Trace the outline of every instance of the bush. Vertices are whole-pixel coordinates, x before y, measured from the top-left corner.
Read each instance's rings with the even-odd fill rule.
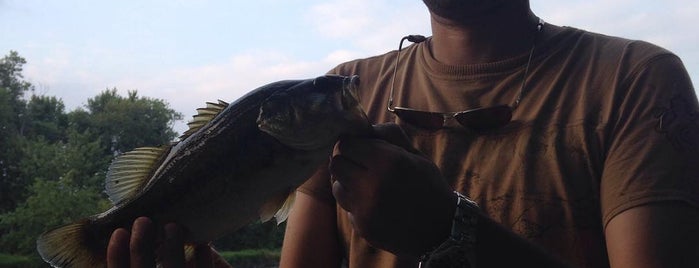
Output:
[[[221,256],[230,264],[234,267],[239,268],[264,268],[277,267],[281,253],[279,249],[247,249],[245,250],[220,252]]]
[[[36,255],[36,238],[43,232],[47,230],[86,216],[93,212],[99,211],[100,201],[104,202],[99,192],[93,189],[78,187],[62,181],[46,181],[38,180],[30,188],[32,195],[12,212],[0,215],[0,248],[5,252],[26,255],[32,254]]]
[[[213,244],[222,251],[238,251],[248,249],[277,249],[281,247],[283,241],[285,229],[285,223],[278,225],[273,221],[265,222],[263,223],[259,221],[246,226],[235,232],[214,241]]]

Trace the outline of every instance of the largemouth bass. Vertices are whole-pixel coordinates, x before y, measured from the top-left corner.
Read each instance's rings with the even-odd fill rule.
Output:
[[[105,267],[106,248],[112,231],[120,227],[129,228],[138,216],[149,216],[157,225],[175,221],[187,230],[186,242],[203,243],[222,237],[260,218],[266,220],[276,217],[278,222],[285,220],[293,201],[294,190],[315,172],[318,167],[327,161],[336,140],[342,135],[361,135],[371,132],[371,126],[358,102],[356,93],[358,77],[322,76],[314,79],[281,81],[257,88],[229,105],[225,102],[209,103],[207,108],[202,108],[178,143],[164,148],[140,148],[115,158],[108,171],[106,181],[106,192],[114,206],[107,211],[44,233],[37,239],[37,250],[45,261],[56,267]]]

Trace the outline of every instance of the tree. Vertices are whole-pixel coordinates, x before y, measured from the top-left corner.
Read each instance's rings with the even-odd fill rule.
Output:
[[[128,91],[128,97],[118,96],[117,90],[113,88],[104,91],[95,97],[88,100],[86,110],[77,110],[71,114],[72,121],[78,125],[78,129],[89,129],[98,134],[98,138],[107,152],[113,155],[126,152],[141,146],[157,146],[167,144],[174,140],[178,133],[171,129],[175,121],[182,119],[182,115],[170,108],[166,101],[144,97],[139,97],[136,91]]]
[[[42,232],[56,226],[106,209],[108,202],[103,193],[103,184],[107,166],[115,154],[143,146],[156,146],[169,143],[175,138],[176,134],[171,127],[175,120],[181,119],[182,115],[169,108],[165,101],[138,96],[136,91],[129,91],[127,97],[118,96],[116,89],[108,90],[89,100],[85,108],[66,113],[64,104],[58,97],[33,95],[26,101],[23,95],[34,87],[22,78],[22,68],[26,61],[12,50],[8,55],[0,60],[0,251],[5,252],[25,254],[33,252],[35,238]]]
[[[18,115],[20,115],[24,107],[24,103],[21,99],[25,91],[32,90],[33,86],[28,82],[24,80],[22,75],[23,65],[26,64],[26,60],[15,51],[9,51],[11,52],[0,60],[0,88],[4,89],[12,102],[10,108],[14,112]]]
[[[22,182],[18,173],[18,160],[21,159],[20,140],[23,121],[23,116],[25,109],[25,102],[22,98],[26,91],[33,89],[32,85],[28,82],[23,80],[22,71],[23,66],[26,62],[25,58],[20,57],[16,51],[9,51],[11,52],[0,60],[0,176],[0,213],[8,210],[14,207],[18,201],[23,195],[26,185]]]
[[[66,131],[68,124],[68,117],[65,111],[65,107],[62,101],[52,96],[42,96],[32,95],[26,106],[25,111],[23,128],[20,131],[20,135],[28,137],[40,137],[51,142],[65,140]]]
[[[26,100],[24,94],[32,89],[32,85],[23,79],[21,72],[26,61],[12,50],[9,55],[0,60],[0,252],[35,256],[35,239],[42,232],[92,214],[103,211],[110,206],[103,192],[103,185],[108,164],[115,155],[143,146],[157,146],[171,143],[177,135],[172,128],[174,122],[181,119],[182,115],[170,108],[168,103],[163,100],[139,96],[137,91],[128,91],[126,96],[120,96],[115,88],[106,90],[88,100],[86,106],[66,113],[64,104],[59,98],[48,96],[32,96]],[[283,236],[283,227],[268,223],[256,223],[228,237],[215,242],[222,247],[239,249],[244,247],[265,248],[278,248]]]
[[[55,227],[69,223],[75,220],[103,210],[106,205],[105,200],[101,197],[100,192],[92,188],[88,188],[75,185],[65,180],[50,181],[46,180],[37,180],[30,188],[31,195],[26,201],[22,203],[12,212],[0,215],[0,230],[8,230],[0,239],[0,247],[4,251],[15,254],[32,255],[36,256],[35,251],[35,239],[50,226]]]
[[[109,201],[104,197],[103,192],[104,171],[111,157],[105,155],[98,141],[94,141],[90,133],[79,133],[69,128],[66,141],[51,142],[40,136],[36,140],[24,139],[22,143],[23,157],[19,163],[19,169],[24,181],[29,184],[27,198],[11,211],[0,215],[0,251],[9,252],[16,254],[27,254],[33,252],[35,247],[35,241],[39,234],[49,229],[104,210],[108,207]]]
[[[27,125],[26,132],[19,142],[23,157],[18,161],[18,174],[22,181],[30,185],[27,199],[12,210],[4,214],[0,214],[0,250],[17,254],[28,254],[34,251],[36,237],[42,232],[55,227],[107,209],[109,202],[103,194],[103,184],[107,167],[116,150],[129,150],[135,147],[160,145],[171,141],[175,134],[168,125],[171,121],[166,118],[179,118],[179,114],[170,109],[164,101],[140,98],[133,91],[128,98],[122,98],[111,91],[98,96],[97,100],[106,100],[103,105],[97,105],[94,113],[82,110],[78,110],[68,115],[63,112],[62,103],[54,98],[42,97],[33,98],[27,105],[28,117],[32,119]],[[119,141],[125,139],[132,143],[115,143],[119,146],[104,150],[102,137],[110,137]],[[161,118],[158,120],[147,120],[150,118]],[[138,135],[140,140],[132,139]],[[157,130],[150,133],[146,130]]]
[[[60,179],[66,180],[77,185],[95,188],[97,192],[101,192],[103,186],[105,170],[112,157],[105,154],[98,141],[94,140],[94,136],[88,132],[79,133],[73,129],[68,129],[66,140],[54,142],[46,140],[41,136],[33,140],[25,139],[22,144],[22,149],[24,156],[20,161],[20,173],[26,182],[30,184],[37,180],[47,180],[56,181]]]

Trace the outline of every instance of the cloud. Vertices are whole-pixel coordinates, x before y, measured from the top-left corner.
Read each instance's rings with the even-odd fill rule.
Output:
[[[315,25],[317,31],[324,36],[342,39],[348,36],[357,36],[362,34],[367,27],[374,24],[374,18],[371,13],[373,9],[371,7],[376,4],[380,4],[380,1],[360,0],[355,1],[333,1],[320,4],[310,7],[311,13],[308,17],[312,25]]]
[[[367,0],[342,1],[331,0],[306,7],[303,19],[309,29],[302,29],[305,36],[312,38],[315,46],[310,49],[324,52],[307,51],[304,56],[294,55],[282,45],[271,49],[234,47],[214,52],[208,51],[187,54],[181,57],[192,57],[200,53],[207,56],[205,60],[182,60],[190,63],[178,63],[178,51],[159,54],[173,59],[163,64],[155,54],[165,49],[160,47],[142,54],[143,45],[135,45],[124,48],[102,47],[99,42],[85,42],[69,45],[52,42],[41,43],[32,49],[38,53],[26,58],[29,62],[25,67],[25,76],[35,84],[43,85],[48,94],[62,97],[70,110],[107,87],[116,87],[121,90],[137,89],[141,95],[167,100],[171,106],[189,118],[203,102],[219,99],[232,101],[258,86],[281,79],[308,78],[322,74],[339,63],[358,58],[371,56],[396,49],[401,37],[408,34],[430,35],[429,14],[421,1]],[[699,24],[699,2],[686,0],[667,1],[663,2],[631,0],[608,1],[596,0],[579,0],[563,1],[543,0],[532,2],[534,12],[553,24],[568,25],[592,31],[630,38],[647,40],[667,48],[681,56],[696,81],[699,74],[699,51],[695,48],[699,41],[694,25]],[[181,133],[185,124],[181,121],[177,126]],[[231,46],[242,42],[231,41]],[[187,31],[180,35],[190,35]]]
[[[98,55],[81,53],[58,44],[41,57],[28,59],[29,64],[25,65],[24,76],[37,87],[39,94],[54,95],[62,98],[68,110],[72,110],[86,103],[87,99],[97,95],[101,91],[107,88],[117,88],[120,94],[126,94],[126,90],[138,90],[140,95],[166,100],[176,110],[184,114],[186,120],[175,125],[180,134],[185,129],[185,123],[205,101],[214,101],[218,99],[231,102],[248,92],[258,87],[271,82],[288,79],[303,79],[322,75],[339,62],[348,60],[355,56],[352,52],[339,50],[326,56],[320,55],[314,59],[302,59],[294,57],[283,50],[246,50],[230,56],[226,60],[196,66],[178,67],[166,69],[150,68],[146,66],[134,65],[131,69],[123,67],[133,62],[110,61],[102,62],[98,67],[90,57]],[[111,54],[108,50],[103,54]]]
[[[548,0],[544,1],[532,1],[533,9],[536,13],[552,23],[560,25],[568,25],[595,32],[627,38],[647,41],[668,49],[682,58],[695,84],[699,79],[699,52],[696,48],[699,40],[695,25],[699,25],[699,2],[691,0],[659,1],[641,0],[620,0],[616,1],[594,0],[582,0],[560,1]]]
[[[306,18],[322,38],[339,41],[343,44],[342,49],[332,50],[325,55],[319,55],[315,58],[298,59],[281,50],[250,50],[233,55],[228,61],[196,67],[175,69],[158,74],[151,78],[123,81],[121,87],[136,87],[149,96],[159,96],[170,101],[173,107],[184,113],[187,120],[203,102],[218,99],[232,101],[249,91],[267,83],[284,79],[302,79],[314,77],[326,72],[338,63],[382,53],[395,48],[400,38],[405,35],[414,33],[429,34],[429,17],[421,2],[414,5],[388,5],[386,1],[358,0],[360,1],[334,1],[309,7],[309,12]],[[180,122],[176,125],[179,132],[183,131],[184,122]]]
[[[187,122],[195,112],[195,109],[202,106],[205,101],[214,101],[218,99],[231,102],[257,87],[276,81],[290,79],[305,79],[321,75],[328,71],[328,66],[339,57],[344,57],[342,52],[338,52],[331,57],[307,60],[292,57],[281,51],[260,50],[258,51],[246,51],[232,56],[226,61],[199,66],[178,68],[154,73],[148,77],[130,78],[122,78],[113,85],[120,89],[137,89],[141,95],[159,98],[167,100],[174,109],[183,113]],[[175,129],[181,133],[185,130],[185,122],[178,122]]]
[[[675,29],[683,25],[677,25],[680,19],[675,15],[687,6],[681,5],[649,2],[628,0],[610,1],[597,0],[579,1],[560,3],[556,1],[546,1],[540,5],[540,9],[535,11],[546,19],[555,24],[564,25],[569,25],[587,30],[620,36],[628,38],[641,38],[648,39],[648,37],[660,34],[676,34]],[[668,27],[672,25],[676,28]]]
[[[367,0],[345,1],[336,0],[312,6],[306,18],[315,28],[316,32],[325,37],[346,42],[348,47],[354,50],[353,54],[367,56],[385,52],[396,48],[401,37],[410,34],[418,34],[429,35],[429,15],[423,4],[417,1],[399,4],[384,0]]]

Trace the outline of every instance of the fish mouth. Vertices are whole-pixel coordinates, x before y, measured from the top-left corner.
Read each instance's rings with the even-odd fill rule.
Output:
[[[359,76],[354,75],[346,78],[342,82],[342,88],[344,89],[342,92],[342,104],[344,109],[350,109],[356,105],[359,100],[358,94],[359,84]]]
[[[352,109],[357,105],[359,101],[358,94],[358,90],[360,82],[359,76],[353,75],[354,76],[347,77],[343,79],[342,101],[342,106],[343,110],[347,110]]]
[[[358,103],[358,90],[360,81],[359,76],[355,75],[346,77],[344,76],[330,74],[314,79],[314,86],[324,87],[329,83],[339,83],[339,85],[334,93],[333,92],[334,108],[338,111],[346,111],[354,109]]]

